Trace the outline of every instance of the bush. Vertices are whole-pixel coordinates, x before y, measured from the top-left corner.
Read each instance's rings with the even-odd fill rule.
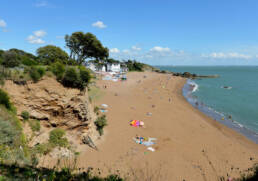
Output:
[[[40,75],[40,77],[43,77],[44,76],[46,71],[45,70],[43,67],[39,67],[38,69],[37,67],[37,70]]]
[[[45,69],[40,67],[39,68],[33,67],[32,66],[29,70],[29,74],[32,79],[34,82],[38,82],[42,77],[45,73]]]
[[[27,111],[23,111],[21,114],[21,116],[24,120],[28,120],[30,116],[28,112]]]
[[[50,132],[49,139],[49,143],[53,144],[55,146],[66,147],[68,146],[68,142],[67,138],[63,138],[65,135],[65,131],[59,128],[57,128],[55,129]]]
[[[79,76],[76,70],[77,69],[70,67],[72,68],[68,68],[65,73],[62,81],[63,85],[67,87],[77,88],[78,86]]]
[[[86,69],[80,68],[80,77],[81,85],[84,85],[81,87],[85,88],[83,87],[87,86],[91,79],[91,75],[90,71],[85,68]]]
[[[101,109],[97,106],[95,106],[94,109],[94,113],[98,115],[99,115],[99,110]]]
[[[1,89],[0,90],[0,104],[4,105],[6,108],[10,110],[11,108],[11,104],[10,99],[7,93]]]
[[[29,125],[32,131],[34,132],[38,131],[36,132],[40,131],[40,121],[38,120],[30,120],[29,123]]]
[[[106,125],[107,127],[107,124],[106,115],[102,115],[100,118],[99,116],[95,122],[95,124],[100,135],[101,136],[102,136],[104,132],[103,129]]]
[[[2,64],[6,67],[10,67],[10,68],[18,66],[20,64],[20,60],[18,58],[16,53],[9,51],[7,51],[3,53],[2,58],[3,56],[3,60]]]
[[[61,80],[63,77],[65,71],[65,67],[62,63],[58,62],[57,62],[53,64],[52,63],[50,70],[56,75],[57,79],[57,80]]]

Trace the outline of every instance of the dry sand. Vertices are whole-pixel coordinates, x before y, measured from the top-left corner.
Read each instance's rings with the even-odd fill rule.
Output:
[[[155,178],[152,180],[194,180],[198,181],[203,180],[218,180],[220,176],[227,176],[227,174],[234,177],[239,176],[240,172],[252,166],[258,159],[258,145],[248,140],[243,136],[206,116],[193,107],[186,101],[182,95],[182,88],[186,80],[180,77],[174,77],[170,75],[146,72],[142,73],[128,73],[128,81],[122,82],[105,81],[101,80],[97,81],[97,85],[104,91],[104,95],[93,103],[98,106],[104,103],[109,106],[107,114],[108,124],[104,131],[104,137],[97,143],[99,151],[87,148],[79,155],[79,167],[88,167],[99,168],[105,173],[110,169],[125,172],[132,167],[136,172],[144,170],[148,172],[149,176],[161,174],[162,178]],[[157,150],[154,152],[148,151],[146,146],[137,144],[131,139],[137,135],[147,137],[154,137],[158,139],[156,144],[153,147]],[[145,122],[145,128],[135,128],[129,126],[129,121],[133,119],[141,120]],[[150,116],[146,115],[148,111],[153,114]],[[105,90],[102,85],[108,85]],[[144,180],[143,176],[138,180]]]

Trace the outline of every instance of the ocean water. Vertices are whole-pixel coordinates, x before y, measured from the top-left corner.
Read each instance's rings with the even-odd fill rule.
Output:
[[[188,72],[200,75],[219,75],[219,78],[209,78],[192,80],[188,80],[187,85],[185,85],[183,94],[191,104],[216,120],[230,127],[243,134],[258,144],[258,66],[187,66],[156,66],[162,70],[168,70],[174,72]],[[190,93],[185,90],[189,90],[189,87],[193,87]]]

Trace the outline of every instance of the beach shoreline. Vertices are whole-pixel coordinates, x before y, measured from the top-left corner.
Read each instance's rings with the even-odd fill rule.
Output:
[[[187,80],[182,89],[182,93],[185,98],[192,106],[212,119],[232,129],[246,137],[255,143],[258,144],[258,134],[242,125],[239,123],[229,118],[223,114],[209,107],[199,100],[198,101],[198,97],[194,97],[192,94],[198,89],[198,85],[190,79],[187,79]]]
[[[133,72],[128,74],[128,81],[118,82],[99,80],[96,82],[98,87],[105,93],[100,99],[94,101],[94,105],[98,106],[104,103],[108,105],[107,113],[108,125],[105,129],[103,138],[97,143],[99,152],[88,148],[80,153],[78,167],[87,167],[100,168],[103,174],[108,173],[107,168],[112,168],[112,170],[119,170],[124,173],[137,164],[137,168],[146,168],[143,163],[147,163],[156,171],[162,164],[162,171],[169,179],[162,180],[216,180],[221,176],[228,176],[239,177],[241,172],[250,168],[253,164],[257,162],[258,154],[258,145],[248,139],[242,135],[220,123],[215,121],[191,105],[182,94],[182,90],[187,80],[185,78],[151,72]],[[154,145],[155,152],[147,151],[145,146],[137,144],[132,139],[137,135],[157,138],[157,144]],[[145,128],[134,128],[129,126],[129,121],[135,119],[140,120],[145,122]],[[151,116],[147,115],[148,112],[151,112]]]

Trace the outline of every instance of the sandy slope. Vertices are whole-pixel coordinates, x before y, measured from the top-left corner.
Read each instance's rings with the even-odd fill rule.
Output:
[[[153,173],[161,172],[163,176],[162,180],[208,180],[218,180],[219,176],[225,176],[228,174],[234,176],[238,176],[240,171],[252,166],[258,160],[258,146],[237,133],[214,121],[204,115],[187,103],[181,93],[182,88],[186,80],[182,78],[169,75],[153,73],[129,73],[127,82],[98,81],[97,84],[101,87],[105,93],[103,97],[95,102],[95,106],[104,103],[109,105],[107,116],[108,120],[108,125],[105,130],[105,135],[98,144],[99,151],[88,149],[81,153],[79,160],[79,166],[84,167],[90,166],[94,167],[98,167],[105,171],[111,168],[114,170],[118,169],[123,171],[127,170],[131,167],[138,171],[143,169]],[[137,133],[139,136],[154,137],[158,139],[157,144],[153,147],[157,150],[154,152],[147,151],[145,146],[136,144],[132,139]],[[146,128],[135,128],[129,126],[129,121],[133,119],[138,119],[145,122]],[[151,116],[146,115],[147,112],[152,112]],[[103,85],[107,85],[107,89],[103,89]],[[250,157],[255,158],[250,161]]]

